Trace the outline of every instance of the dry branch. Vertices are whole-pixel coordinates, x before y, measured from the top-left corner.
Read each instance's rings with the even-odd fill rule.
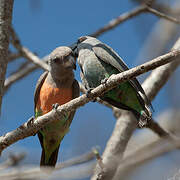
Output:
[[[147,11],[159,17],[170,21],[175,23],[180,24],[180,20],[178,19],[165,14],[154,9],[149,7],[147,7]]]
[[[56,165],[56,170],[57,170],[68,167],[75,165],[81,164],[89,161],[95,158],[96,156],[96,154],[94,152],[95,148],[94,147],[91,151],[86,153],[79,156],[63,162]]]
[[[53,110],[48,113],[44,115],[39,117],[34,121],[31,120],[25,123],[15,130],[12,131],[0,137],[0,152],[2,152],[5,148],[19,140],[35,134],[38,130],[48,123],[60,118],[64,113],[64,112],[68,112],[80,107],[84,105],[96,97],[100,96],[100,95],[116,86],[120,83],[126,81],[131,78],[133,78],[141,74],[151,70],[155,68],[170,62],[175,61],[176,57],[180,57],[180,51],[174,51],[168,53],[162,56],[156,58],[148,62],[136,67],[124,72],[120,73],[116,75],[112,75],[107,81],[106,84],[103,84],[92,90],[89,97],[88,98],[85,94],[63,105],[58,107],[57,110]]]
[[[22,57],[20,53],[15,53],[9,52],[8,55],[9,53],[8,58],[8,63],[13,61],[14,60],[19,58]]]

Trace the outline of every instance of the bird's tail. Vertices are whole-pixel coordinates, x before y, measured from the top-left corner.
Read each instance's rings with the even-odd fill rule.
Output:
[[[45,166],[52,167],[50,168],[55,167],[57,160],[58,157],[59,145],[50,156],[47,160],[47,156],[46,156],[44,148],[42,150],[41,158],[40,165],[41,167]]]

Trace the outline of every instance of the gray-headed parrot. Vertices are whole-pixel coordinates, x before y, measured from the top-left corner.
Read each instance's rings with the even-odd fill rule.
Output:
[[[121,58],[112,48],[93,37],[83,36],[78,39],[77,43],[73,44],[71,47],[74,53],[78,59],[78,63],[80,67],[81,71],[81,78],[84,85],[87,90],[91,90],[99,85],[113,74],[117,74],[124,71],[128,70],[127,66]],[[140,125],[144,125],[147,121],[151,119],[153,109],[151,103],[148,99],[143,89],[140,84],[136,78],[135,78],[122,83],[121,83],[115,88],[105,93],[100,97],[102,100],[107,102],[115,107],[131,111],[136,117],[139,121]]]

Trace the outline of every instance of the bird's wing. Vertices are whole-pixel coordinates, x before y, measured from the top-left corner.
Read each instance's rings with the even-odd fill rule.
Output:
[[[34,111],[35,113],[36,106],[39,96],[40,90],[48,74],[48,71],[47,71],[43,73],[38,80],[36,86],[34,94]]]
[[[109,64],[117,69],[121,72],[128,70],[129,70],[128,66],[125,63],[115,51],[110,47],[102,43],[99,43],[92,47],[92,49],[97,57],[102,60],[108,64]],[[143,96],[145,101],[149,107],[150,106],[153,109],[152,105],[150,101],[146,95],[142,87],[136,78],[130,80],[129,81],[134,88],[135,88],[137,92],[141,92],[137,94],[141,96],[141,97]]]
[[[73,86],[72,84],[73,94],[73,99],[79,97],[80,93],[79,83],[77,82],[78,81],[74,79]]]
[[[37,111],[36,113],[36,107],[39,96],[40,90],[48,74],[48,71],[45,71],[40,77],[37,82],[35,89],[34,96],[34,107],[35,117],[36,115]],[[44,149],[43,144],[43,136],[40,132],[36,133],[38,134],[38,136],[42,149]]]

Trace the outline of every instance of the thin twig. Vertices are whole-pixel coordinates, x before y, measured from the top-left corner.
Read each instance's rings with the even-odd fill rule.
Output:
[[[170,21],[175,23],[180,24],[180,20],[176,18],[170,16],[156,10],[150,7],[147,7],[147,11],[159,17]]]
[[[96,153],[95,155],[94,150],[95,149],[94,147],[92,151],[91,149],[91,151],[86,153],[79,156],[66,161],[60,163],[56,165],[56,170],[57,170],[68,167],[75,165],[81,164],[89,161],[95,158],[96,157]]]
[[[8,55],[8,62],[10,62],[23,56],[19,53],[15,53],[9,52]]]
[[[147,125],[147,129],[148,127],[150,129],[160,137],[166,138],[169,137],[170,139],[170,134],[164,129],[156,122],[152,119]]]

